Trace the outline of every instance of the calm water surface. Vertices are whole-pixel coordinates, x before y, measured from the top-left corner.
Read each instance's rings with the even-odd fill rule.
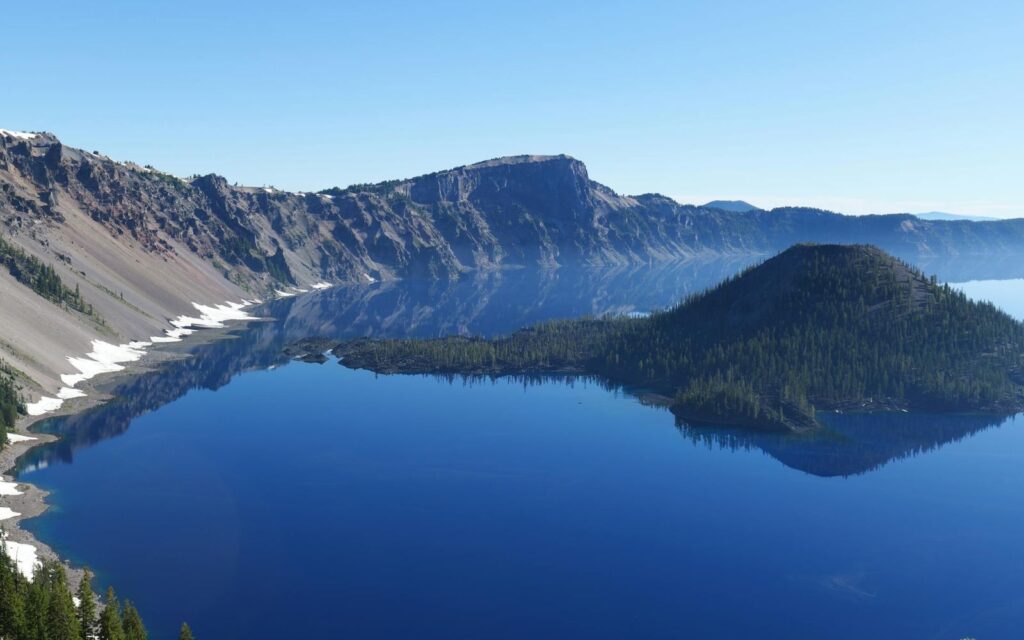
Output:
[[[669,413],[588,381],[480,382],[354,372],[331,361],[321,365],[290,362],[279,351],[288,341],[310,335],[426,335],[503,332],[546,317],[643,311],[661,306],[736,269],[721,263],[660,272],[576,275],[505,274],[450,286],[406,284],[344,289],[270,305],[275,321],[249,325],[228,340],[188,348],[196,356],[116,386],[118,401],[44,426],[66,438],[24,460],[20,477],[52,491],[53,510],[27,524],[66,557],[89,565],[139,606],[158,640],[169,637],[187,619],[201,638],[857,638],[1017,638],[1024,623],[1024,505],[1024,419],[908,415],[832,416],[827,434],[799,440],[731,431],[677,429]],[[1024,282],[965,285],[968,292],[1008,304],[1024,295]]]

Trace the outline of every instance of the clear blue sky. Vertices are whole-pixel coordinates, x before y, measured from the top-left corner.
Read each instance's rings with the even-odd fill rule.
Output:
[[[180,174],[216,172],[244,184],[302,190],[403,177],[502,155],[525,153],[568,153],[586,162],[592,177],[626,194],[656,191],[687,201],[743,197],[763,206],[800,202],[849,212],[937,210],[1003,216],[1024,214],[1024,2],[830,2],[429,2],[177,2],[5,2],[0,60],[0,128],[53,131],[67,143]]]

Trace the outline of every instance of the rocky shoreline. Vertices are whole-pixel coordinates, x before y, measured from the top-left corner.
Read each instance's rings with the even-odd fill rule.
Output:
[[[9,443],[0,450],[0,482],[16,483],[17,495],[3,495],[2,504],[18,514],[0,521],[7,541],[35,546],[37,559],[41,561],[55,559],[64,564],[72,591],[76,589],[83,575],[83,567],[77,567],[62,559],[52,548],[21,526],[23,522],[43,514],[50,507],[47,502],[48,492],[30,483],[19,481],[11,475],[20,458],[35,448],[59,440],[56,436],[35,431],[34,427],[45,420],[86,411],[110,400],[113,396],[103,390],[126,378],[132,377],[168,361],[188,356],[172,351],[151,351],[138,361],[128,363],[122,371],[83,383],[81,387],[88,395],[65,404],[61,409],[44,415],[22,417],[10,433],[31,438]],[[210,340],[220,338],[213,331],[203,335]]]
[[[74,565],[64,559],[51,547],[22,526],[23,522],[41,515],[50,507],[47,501],[48,492],[30,483],[18,481],[12,474],[20,458],[35,448],[59,440],[56,436],[36,431],[35,427],[45,420],[80,413],[107,402],[113,398],[109,390],[128,379],[161,366],[168,362],[192,356],[175,348],[176,343],[169,343],[165,349],[153,348],[137,360],[125,363],[122,370],[84,381],[78,386],[86,394],[65,403],[59,409],[42,415],[21,417],[10,434],[20,437],[0,449],[0,483],[13,484],[17,493],[0,494],[0,507],[6,507],[17,514],[0,521],[7,542],[34,547],[37,561],[58,560],[64,565],[72,591],[76,590],[84,574],[84,567]],[[235,326],[229,325],[222,328],[211,328],[192,334],[188,340],[189,346],[224,339]],[[252,318],[257,322],[263,318]]]
[[[3,475],[0,481],[7,482],[16,482],[17,495],[3,495],[4,506],[9,508],[17,514],[1,521],[7,540],[15,543],[32,545],[36,550],[36,557],[40,560],[57,559],[57,555],[50,547],[36,538],[29,532],[20,526],[21,522],[40,515],[47,509],[46,498],[48,493],[32,484],[18,482],[8,475],[13,469],[18,459],[34,447],[54,441],[55,437],[44,434],[31,433],[32,440],[10,443],[0,451],[0,469]],[[66,565],[70,582],[75,589],[81,578],[81,570]],[[27,421],[23,428],[30,426],[34,421]],[[19,435],[29,435],[22,430]]]

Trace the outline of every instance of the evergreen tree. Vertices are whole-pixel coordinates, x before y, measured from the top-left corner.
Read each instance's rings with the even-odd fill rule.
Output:
[[[142,620],[137,610],[130,601],[126,601],[124,606],[123,617],[123,627],[125,640],[147,640],[148,636]]]
[[[192,633],[190,628],[187,623],[183,623],[179,635],[179,640],[194,640],[194,637]]]
[[[79,601],[77,613],[80,629],[81,640],[91,640],[96,634],[96,608],[95,597],[91,586],[92,574],[86,567],[82,580],[79,585],[77,592],[77,597]]]
[[[0,543],[0,638],[18,638],[26,636],[25,592],[24,580],[18,572],[12,560],[8,557],[5,546]],[[0,540],[5,536],[5,532],[0,529]]]
[[[45,624],[46,636],[47,640],[80,640],[81,634],[74,604],[67,582],[66,573],[63,566],[55,560],[48,560],[38,569],[35,576],[35,583],[46,592],[47,607]]]
[[[38,579],[32,582],[26,581],[25,598],[25,608],[26,612],[24,634],[26,638],[47,638],[47,620],[49,609],[49,593],[45,586],[45,581]],[[37,573],[37,577],[41,574]]]
[[[81,602],[76,609],[63,565],[53,559],[39,565],[31,582],[26,578],[7,554],[5,546],[0,545],[0,640],[81,640],[85,639],[112,640],[145,640],[146,633],[138,612],[129,603],[125,608],[131,635],[125,634],[120,606],[112,589],[107,592],[107,606],[102,610],[96,623],[96,602],[90,583],[92,576],[88,571],[77,592]]]
[[[96,315],[92,306],[84,301],[77,283],[74,290],[65,285],[54,267],[27,253],[22,249],[0,237],[0,266],[5,267],[18,282],[30,288],[41,296],[59,305],[64,305],[79,312],[92,316],[101,324],[103,320]]]
[[[112,587],[107,590],[105,606],[99,616],[98,633],[98,640],[127,640],[123,626],[120,606]]]
[[[0,361],[0,449],[7,443],[6,434],[13,428],[20,412],[23,408],[10,368],[4,362]]]

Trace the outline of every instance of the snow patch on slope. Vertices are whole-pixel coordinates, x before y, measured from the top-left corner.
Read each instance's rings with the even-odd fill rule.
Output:
[[[7,556],[14,562],[18,570],[30,581],[33,579],[38,560],[37,550],[35,546],[25,543],[20,543],[3,539],[0,543],[3,546]]]
[[[62,387],[57,395],[58,399],[65,400],[76,398],[85,397],[86,395],[83,391],[70,387]]]
[[[17,482],[0,481],[0,496],[16,496],[24,494],[17,489]]]
[[[32,133],[0,129],[0,135],[26,140],[31,140],[37,138],[39,134],[34,134]]]
[[[43,396],[36,402],[26,404],[26,413],[30,416],[38,416],[58,409],[64,404],[62,399]]]
[[[182,315],[170,321],[173,328],[165,331],[163,336],[153,336],[146,340],[137,340],[117,345],[98,340],[91,341],[91,351],[82,357],[67,356],[68,363],[78,372],[61,375],[62,386],[56,397],[43,396],[38,401],[25,405],[29,416],[38,416],[60,409],[64,401],[85,396],[84,392],[75,388],[80,383],[101,374],[122,371],[125,363],[139,361],[146,353],[146,349],[156,343],[179,342],[183,337],[194,333],[197,328],[222,328],[229,321],[243,321],[256,319],[243,309],[255,303],[243,300],[242,302],[228,302],[221,304],[207,305],[192,303],[199,316]]]

